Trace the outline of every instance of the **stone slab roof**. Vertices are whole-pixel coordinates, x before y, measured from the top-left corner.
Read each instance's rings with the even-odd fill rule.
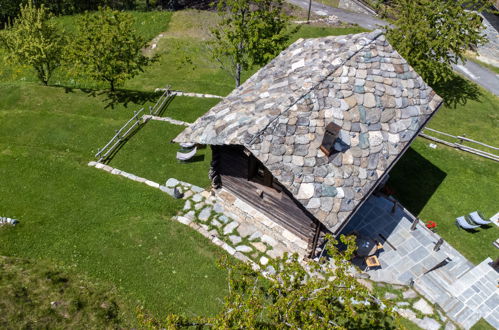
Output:
[[[294,197],[331,231],[335,232],[342,226],[369,195],[383,176],[399,158],[443,101],[389,44],[380,30],[372,32],[343,36],[298,40],[175,138],[175,142],[191,142],[214,145],[243,145],[255,155],[271,172],[278,181],[292,193]],[[331,121],[342,127],[337,145],[342,151],[334,153],[328,157],[319,149],[327,126]]]

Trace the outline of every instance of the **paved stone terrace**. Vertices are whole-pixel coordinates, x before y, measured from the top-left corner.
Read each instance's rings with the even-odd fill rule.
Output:
[[[373,281],[407,285],[414,281],[414,288],[432,302],[437,304],[456,322],[465,328],[469,328],[482,317],[495,327],[499,329],[499,290],[497,286],[499,275],[489,264],[491,260],[486,260],[476,267],[445,241],[438,251],[433,250],[440,237],[426,228],[422,223],[417,224],[415,231],[410,230],[414,217],[406,210],[398,206],[392,215],[393,202],[385,198],[372,196],[361,208],[343,231],[344,234],[356,231],[364,235],[383,242],[384,250],[378,254],[381,265],[380,269],[366,270]],[[448,262],[439,268],[426,274],[425,273],[447,258],[451,258]],[[366,268],[362,260],[354,260],[362,268]],[[386,238],[387,242],[380,238],[379,234]]]

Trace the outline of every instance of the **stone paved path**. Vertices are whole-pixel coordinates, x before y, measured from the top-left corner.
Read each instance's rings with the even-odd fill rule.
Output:
[[[393,203],[385,198],[372,196],[361,208],[343,231],[345,233],[355,231],[383,242],[384,249],[378,256],[381,264],[380,268],[367,271],[372,280],[390,283],[407,285],[413,282],[415,288],[433,303],[438,304],[452,319],[465,328],[469,328],[482,317],[495,327],[499,329],[499,290],[498,286],[499,274],[488,264],[493,260],[487,259],[476,267],[450,245],[445,242],[438,251],[434,251],[435,244],[441,237],[430,231],[421,222],[417,225],[415,230],[411,230],[414,217],[404,209],[397,207],[395,213],[391,213]],[[443,261],[441,268],[429,271]],[[365,266],[361,260],[356,261],[361,268]],[[383,241],[379,234],[386,238],[387,242]]]
[[[182,211],[174,219],[193,228],[235,257],[244,261],[249,261],[257,268],[262,267],[268,271],[272,271],[271,266],[264,267],[269,263],[271,258],[275,257],[273,251],[278,248],[274,239],[262,233],[254,226],[248,223],[242,221],[235,215],[227,211],[217,198],[201,188],[194,186],[188,186],[181,182],[175,179],[170,179],[166,182],[165,186],[171,189],[177,188],[183,191],[184,195],[185,204]]]

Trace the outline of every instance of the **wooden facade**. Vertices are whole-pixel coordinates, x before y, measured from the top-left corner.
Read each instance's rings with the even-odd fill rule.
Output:
[[[215,172],[219,173],[218,183],[223,187],[254,207],[258,210],[283,227],[309,243],[309,247],[313,250],[315,240],[322,225],[304,207],[295,200],[292,196],[251,153],[241,146],[214,146],[212,149],[216,167]]]

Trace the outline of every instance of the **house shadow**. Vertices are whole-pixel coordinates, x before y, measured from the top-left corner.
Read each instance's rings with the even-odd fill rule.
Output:
[[[390,178],[387,184],[392,191],[395,198],[413,214],[417,216],[425,206],[445,178],[447,174],[429,161],[412,148],[409,148],[403,156],[390,172]]]
[[[205,155],[196,155],[194,156],[190,159],[189,160],[184,162],[186,164],[199,162],[203,162],[205,159]]]
[[[391,171],[389,180],[385,190],[390,190],[394,198],[387,196],[381,192],[371,195],[353,216],[346,226],[342,229],[341,234],[348,235],[353,234],[366,241],[371,241],[373,248],[380,243],[382,247],[374,252],[381,262],[380,267],[367,267],[366,258],[357,256],[350,261],[361,270],[366,270],[385,273],[392,260],[387,260],[385,252],[392,251],[392,255],[403,255],[409,253],[400,247],[408,238],[402,232],[412,232],[428,245],[437,244],[435,240],[429,235],[414,229],[419,226],[416,218],[446,177],[447,174],[410,147]]]

